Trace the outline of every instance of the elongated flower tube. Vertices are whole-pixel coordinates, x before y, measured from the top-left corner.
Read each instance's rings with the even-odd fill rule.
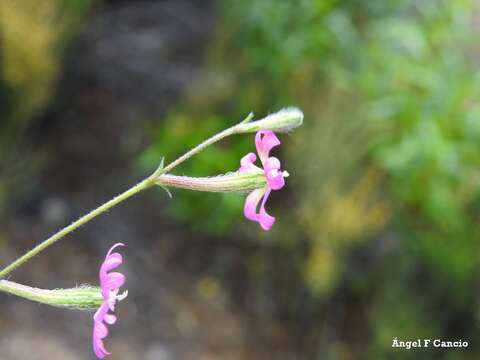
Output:
[[[0,291],[27,299],[33,301],[53,306],[58,307],[76,310],[92,310],[96,309],[102,304],[103,300],[100,289],[97,287],[93,287],[86,285],[74,288],[66,289],[52,289],[54,290],[36,288],[24,285],[14,282],[6,280],[0,280]]]
[[[260,130],[255,136],[255,141],[256,147],[263,169],[257,167],[254,163],[258,157],[254,153],[250,153],[244,156],[241,160],[241,165],[239,172],[245,174],[262,172],[266,180],[266,185],[262,188],[258,188],[254,190],[247,196],[244,207],[244,214],[247,219],[258,222],[263,230],[269,231],[276,219],[265,211],[265,204],[272,190],[279,190],[285,186],[285,179],[289,173],[285,171],[281,171],[281,164],[278,158],[269,156],[271,149],[281,144],[280,140],[276,136],[273,131],[267,130]]]
[[[215,192],[247,192],[255,189],[265,187],[266,181],[263,171],[260,168],[259,171],[254,171],[246,173],[236,172],[224,175],[209,177],[197,177],[179,176],[167,174],[158,177],[156,183],[162,186],[168,186],[198,191]]]
[[[93,349],[95,354],[100,360],[111,354],[104,347],[103,339],[107,337],[108,331],[106,324],[111,325],[115,323],[117,319],[116,316],[110,313],[114,311],[116,302],[122,300],[127,297],[128,292],[126,291],[119,295],[119,289],[125,284],[125,276],[119,272],[109,272],[123,263],[122,255],[112,251],[117,247],[125,245],[121,243],[117,243],[111,247],[107,254],[105,259],[100,268],[99,274],[100,284],[103,300],[102,304],[93,316],[94,323],[93,330]]]

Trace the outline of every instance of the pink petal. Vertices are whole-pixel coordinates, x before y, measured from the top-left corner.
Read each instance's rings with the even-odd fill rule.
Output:
[[[124,246],[124,244],[122,243],[117,243],[111,247],[106,256],[105,259],[100,268],[99,274],[101,278],[106,275],[106,272],[115,268],[121,264],[123,260],[121,254],[117,253],[112,253],[114,249],[120,246]]]
[[[280,140],[277,137],[272,131],[268,130],[261,130],[263,131],[258,131],[255,137],[256,148],[263,166],[264,165],[269,156],[270,152],[272,148],[281,144]]]
[[[265,188],[261,189],[257,189],[252,191],[247,197],[245,201],[244,210],[244,214],[247,219],[254,221],[258,221],[257,207],[265,192]]]
[[[256,155],[252,152],[243,157],[240,162],[241,166],[239,170],[240,173],[249,172],[247,171],[257,170],[261,171],[261,169],[252,163],[256,161],[257,158]]]
[[[104,318],[108,311],[108,304],[105,302],[102,303],[102,304],[96,312],[93,317],[94,321],[103,321]]]
[[[101,279],[101,286],[102,290],[112,290],[117,289],[123,286],[125,282],[125,275],[122,274],[117,272],[111,272]]]
[[[264,169],[266,176],[268,184],[272,190],[277,190],[281,189],[285,185],[285,181],[282,172],[278,170],[282,167],[281,166],[280,161],[275,157],[269,157],[265,163]]]
[[[105,358],[106,354],[103,350],[107,350],[104,348],[101,340],[98,340],[94,339],[93,344],[93,349],[95,354],[97,358],[101,359]]]
[[[115,315],[111,314],[106,314],[104,318],[104,320],[107,324],[111,325],[115,324],[115,323],[117,319],[117,317]]]
[[[93,316],[94,321],[93,334],[93,349],[96,356],[101,359],[110,354],[105,348],[102,340],[108,336],[108,329],[106,324],[112,325],[116,322],[117,318],[114,314],[108,314],[109,309],[114,310],[114,306],[117,298],[116,297],[118,290],[125,282],[125,277],[123,274],[116,272],[107,272],[119,266],[123,260],[122,255],[112,251],[117,247],[125,245],[121,243],[118,243],[111,247],[106,256],[104,261],[101,266],[99,272],[100,284],[102,295],[105,300]]]
[[[94,324],[94,329],[93,333],[94,339],[103,339],[108,336],[108,329],[104,323],[100,321],[95,321]]]
[[[281,168],[281,164],[279,159],[275,157],[269,157],[266,161],[264,165],[264,169],[266,173],[267,172],[273,169],[279,170]]]
[[[101,359],[105,358],[106,355],[110,355],[112,354],[105,349],[107,348],[105,348],[102,340],[94,338],[93,341],[93,349],[96,356]]]
[[[95,353],[98,358],[103,359],[107,355],[111,355],[105,348],[102,340],[108,336],[108,329],[102,321],[107,316],[114,316],[106,314],[106,311],[108,311],[108,305],[104,302],[94,316],[94,321],[93,338],[92,336],[93,342],[93,349]]]
[[[285,183],[285,181],[282,173],[275,169],[272,169],[270,172],[266,173],[267,182],[269,186],[272,190],[279,190],[284,187]]]
[[[121,264],[122,264],[123,259],[121,254],[117,253],[111,253],[105,260],[101,267],[101,271],[109,271],[117,267]]]
[[[267,213],[264,206],[271,192],[271,189],[267,189],[264,196],[260,207],[259,220],[260,225],[264,230],[268,231],[272,227],[275,222],[275,218]]]
[[[267,186],[266,188],[262,189],[257,189],[251,192],[247,197],[245,202],[244,211],[244,215],[250,220],[258,222],[262,228],[267,231],[272,227],[275,221],[275,218],[268,214],[265,209],[265,204],[272,190]],[[257,214],[257,209],[260,202],[262,199],[260,206],[259,212]]]

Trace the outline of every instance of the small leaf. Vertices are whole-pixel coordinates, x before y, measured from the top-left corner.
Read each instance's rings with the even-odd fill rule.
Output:
[[[173,198],[172,194],[169,189],[165,186],[163,185],[159,185],[162,189],[166,191],[169,197],[169,198]]]
[[[253,111],[252,113],[251,111],[248,115],[240,124],[244,124],[249,122],[253,119],[254,115]]]

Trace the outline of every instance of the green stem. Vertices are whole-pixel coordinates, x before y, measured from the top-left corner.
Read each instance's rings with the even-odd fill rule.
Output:
[[[206,140],[189,151],[165,167],[163,167],[163,158],[161,164],[153,174],[138,184],[129,189],[90,212],[68,226],[62,229],[30,250],[22,256],[0,271],[0,280],[36,255],[65,236],[104,212],[141,191],[154,185],[158,177],[166,173],[212,144],[222,139],[238,132],[241,125],[247,123],[253,118],[253,114],[250,113],[242,122],[219,133]]]
[[[167,173],[177,166],[185,161],[194,155],[200,152],[207,147],[220,140],[236,133],[238,126],[239,125],[235,125],[235,126],[228,128],[206,140],[189,151],[162,169],[160,175]]]
[[[150,177],[117,196],[95,209],[83,216],[79,219],[61,230],[39,244],[9,265],[0,272],[0,279],[3,278],[17,268],[36,255],[68,234],[109,209],[132,196],[141,191],[155,184],[153,178]]]

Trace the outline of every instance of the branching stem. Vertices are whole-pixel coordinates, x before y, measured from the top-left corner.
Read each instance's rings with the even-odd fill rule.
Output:
[[[236,133],[239,126],[251,120],[253,115],[249,114],[247,118],[240,123],[236,125],[224,130],[201,143],[163,168],[163,158],[160,165],[153,174],[134,186],[86,214],[71,224],[65,227],[47,239],[40,243],[6,267],[0,271],[0,280],[32,258],[67,235],[96,217],[134,195],[156,184],[156,179],[160,176],[167,173],[191,157],[200,152],[207,147],[227,137]]]

